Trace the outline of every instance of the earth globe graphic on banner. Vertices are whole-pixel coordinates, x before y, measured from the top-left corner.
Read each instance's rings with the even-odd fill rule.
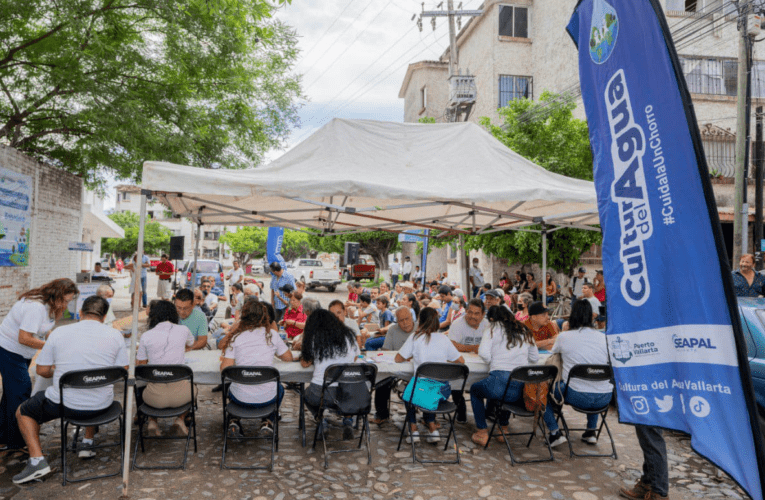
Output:
[[[608,59],[613,51],[616,44],[618,34],[619,22],[615,9],[604,0],[595,0],[593,3],[593,9],[590,33],[589,48],[590,58],[597,64],[602,64]]]

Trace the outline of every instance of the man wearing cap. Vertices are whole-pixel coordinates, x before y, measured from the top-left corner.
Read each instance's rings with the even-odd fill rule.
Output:
[[[272,274],[272,278],[270,283],[271,295],[271,302],[274,308],[277,323],[282,320],[285,312],[289,304],[289,296],[281,289],[286,286],[294,290],[295,284],[295,280],[293,276],[282,268],[279,262],[273,262],[269,265]]]
[[[397,258],[394,258],[393,264],[391,266],[391,282],[393,287],[395,288],[396,284],[399,280],[399,275],[401,271],[401,267],[399,263]]]
[[[523,323],[529,328],[533,335],[538,349],[549,350],[553,347],[556,338],[559,332],[559,330],[556,322],[550,320],[548,310],[541,302],[533,302],[528,309],[529,318]]]
[[[473,265],[470,270],[470,282],[472,289],[472,297],[476,297],[480,291],[480,287],[484,284],[484,278],[482,273],[479,267],[479,258],[473,258],[472,263]]]
[[[580,267],[578,271],[578,275],[573,277],[569,285],[568,289],[570,294],[572,298],[581,298],[583,294],[582,288],[583,284],[588,283],[586,276],[585,278],[586,268]]]
[[[485,292],[484,297],[485,305],[487,310],[494,305],[499,306],[502,302],[503,297],[503,293],[501,293],[495,289],[490,289]]]
[[[410,281],[411,277],[412,268],[412,264],[409,256],[407,256],[403,265],[403,281]]]

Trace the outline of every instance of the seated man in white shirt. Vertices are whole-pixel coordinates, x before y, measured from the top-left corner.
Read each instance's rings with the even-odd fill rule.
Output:
[[[59,381],[63,374],[72,371],[128,365],[128,356],[122,335],[110,326],[102,323],[110,305],[100,296],[92,296],[85,300],[80,313],[82,320],[78,323],[59,327],[52,332],[38,356],[36,370],[37,376],[48,378],[53,377],[53,384],[43,392],[39,392],[20,406],[16,413],[20,430],[28,447],[30,458],[24,470],[13,478],[13,483],[20,484],[48,475],[51,470],[43,455],[39,437],[40,426],[46,422],[60,418],[61,396],[59,392]],[[65,392],[64,397],[68,414],[73,417],[89,419],[98,416],[109,408],[114,400],[113,387],[106,386],[101,388],[70,390]],[[82,444],[84,448],[79,453],[79,458],[92,458],[96,454],[88,448],[93,446],[95,428],[86,428]]]
[[[212,284],[208,281],[204,281],[200,287],[205,295],[205,303],[214,316],[217,311],[218,304],[219,298],[216,294],[212,292]]]
[[[477,298],[473,298],[468,302],[466,311],[464,316],[459,318],[452,323],[447,335],[460,353],[469,352],[477,353],[485,329],[488,327],[489,323],[485,316],[485,307],[482,301]],[[462,424],[467,421],[467,410],[464,395],[461,391],[452,391],[452,397],[453,401],[457,407],[456,420]]]
[[[591,283],[583,283],[581,288],[582,292],[582,296],[581,300],[584,300],[590,303],[593,313],[593,321],[599,314],[599,310],[601,303],[594,295],[593,287]],[[568,331],[570,327],[568,321],[563,323],[561,330],[564,331]]]
[[[109,278],[109,274],[108,271],[103,270],[100,262],[96,262],[95,265],[94,271],[92,273],[92,278]]]

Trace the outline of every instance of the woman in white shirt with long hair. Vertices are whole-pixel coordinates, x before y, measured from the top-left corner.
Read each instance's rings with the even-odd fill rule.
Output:
[[[471,438],[474,443],[484,446],[488,442],[489,436],[486,420],[486,411],[485,400],[498,400],[504,397],[504,401],[512,403],[521,399],[523,395],[523,382],[511,382],[506,393],[504,392],[511,372],[517,367],[537,363],[539,355],[532,333],[522,324],[515,320],[509,309],[503,306],[492,306],[487,314],[490,326],[483,334],[478,353],[482,360],[490,365],[488,377],[472,385],[470,392],[473,411],[477,430]],[[499,423],[506,431],[509,417],[505,412],[501,412]]]

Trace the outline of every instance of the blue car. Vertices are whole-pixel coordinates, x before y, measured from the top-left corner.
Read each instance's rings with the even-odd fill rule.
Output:
[[[753,384],[759,416],[760,427],[765,435],[765,298],[747,298],[739,297],[738,301],[742,326],[746,344]]]

